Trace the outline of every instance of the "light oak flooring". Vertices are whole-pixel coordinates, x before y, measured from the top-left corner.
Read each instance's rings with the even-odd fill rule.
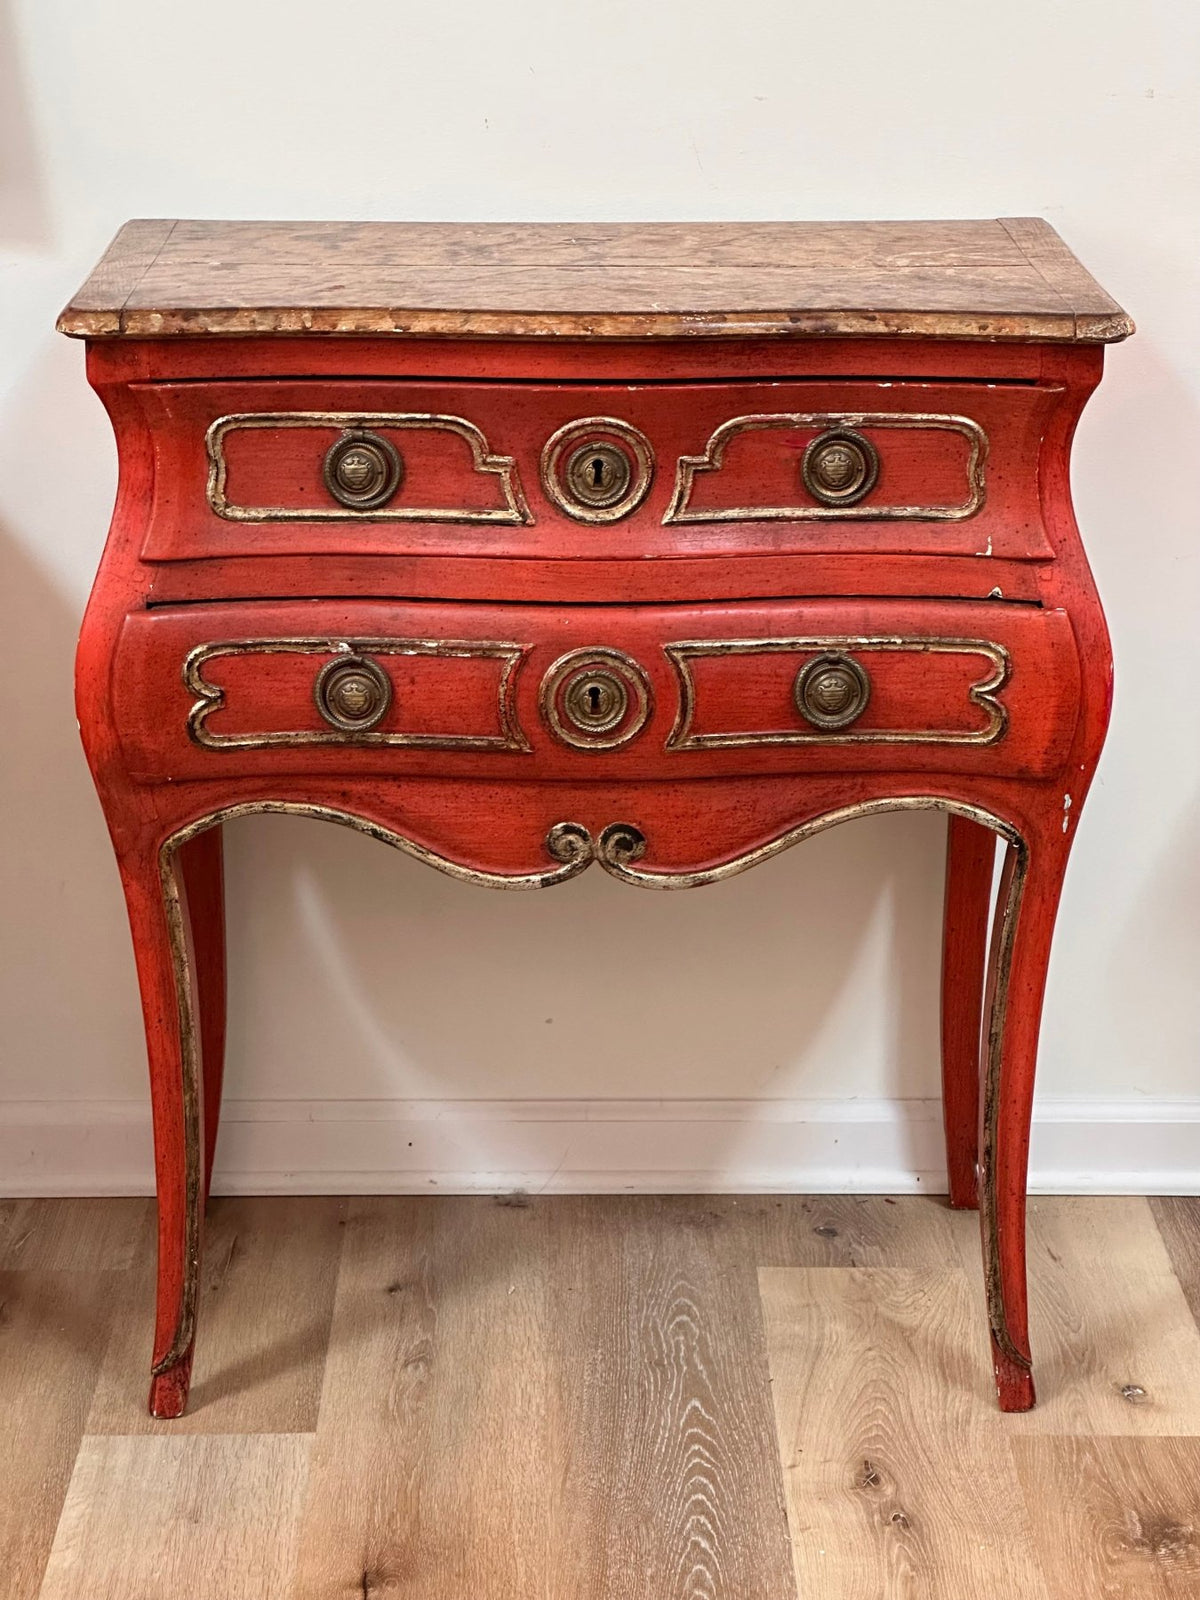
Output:
[[[145,1416],[154,1216],[147,1200],[0,1202],[0,1596],[8,1600],[835,1600],[1180,1600],[1200,1593],[1200,1200],[1046,1199],[1031,1202],[1030,1235],[1039,1408],[1025,1417],[1001,1417],[991,1392],[975,1219],[927,1198],[228,1199],[212,1204],[202,1295],[200,1348],[189,1415],[160,1424]]]

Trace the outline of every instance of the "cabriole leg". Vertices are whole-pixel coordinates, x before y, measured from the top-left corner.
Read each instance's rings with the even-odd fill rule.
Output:
[[[187,908],[172,855],[165,856],[161,870],[157,843],[144,840],[118,854],[137,962],[150,1072],[158,1209],[157,1307],[149,1409],[156,1417],[175,1418],[185,1410],[192,1360],[202,1227],[204,1167],[204,1114]]]
[[[219,823],[184,843],[178,850],[179,873],[185,893],[192,939],[203,1084],[204,1140],[204,1197],[208,1198],[219,1121],[225,1050],[226,1016],[226,966],[222,831]]]
[[[979,1135],[981,1228],[993,1359],[1000,1409],[1025,1412],[1036,1403],[1029,1338],[1026,1263],[1026,1196],[1030,1127],[1039,1030],[1051,942],[1068,852],[1067,840],[1050,837],[1008,845],[998,897],[988,974]]]
[[[981,1026],[988,939],[988,916],[995,852],[995,834],[989,829],[964,817],[950,814],[948,830],[942,968],[941,1015],[943,1107],[950,1206],[974,1209],[978,1206],[976,1178]]]

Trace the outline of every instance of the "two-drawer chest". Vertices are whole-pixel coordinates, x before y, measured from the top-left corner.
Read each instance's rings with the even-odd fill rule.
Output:
[[[939,223],[558,226],[131,222],[59,322],[88,343],[88,372],[114,423],[121,465],[116,509],[78,650],[79,721],[127,893],[149,1045],[159,1206],[159,1281],[151,1408],[166,1417],[185,1408],[196,1328],[198,1261],[221,1097],[225,994],[221,824],[251,812],[295,812],[347,825],[480,886],[519,889],[562,884],[594,864],[625,883],[663,890],[701,886],[745,870],[826,827],[884,809],[937,808],[949,814],[943,989],[943,1071],[951,1203],[980,1208],[992,1349],[1001,1406],[1033,1404],[1025,1289],[1025,1179],[1039,1016],[1062,875],[1106,729],[1110,690],[1109,640],[1070,504],[1070,439],[1110,343],[1133,328],[1042,221]],[[995,842],[1004,851],[988,953]],[[798,950],[814,916],[797,906]]]

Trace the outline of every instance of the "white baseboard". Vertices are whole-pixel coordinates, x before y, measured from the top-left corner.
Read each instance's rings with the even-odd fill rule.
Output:
[[[488,1193],[519,1189],[535,1192],[944,1192],[945,1177],[938,1101],[852,1100],[692,1100],[230,1101],[223,1112],[215,1188],[218,1193]],[[1043,1193],[1200,1193],[1200,1101],[1039,1100],[1033,1144],[1030,1188]],[[149,1112],[142,1101],[0,1101],[0,1195],[138,1195],[153,1192]]]

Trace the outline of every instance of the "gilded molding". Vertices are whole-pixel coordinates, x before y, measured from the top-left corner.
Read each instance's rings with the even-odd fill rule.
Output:
[[[585,865],[594,861],[616,878],[647,888],[669,890],[701,887],[737,876],[822,831],[858,817],[899,810],[940,810],[964,817],[994,831],[1011,844],[1021,844],[1021,836],[1013,826],[980,807],[935,796],[903,796],[862,802],[819,815],[748,851],[712,867],[690,870],[652,871],[634,866],[645,854],[648,845],[644,833],[632,823],[611,823],[595,839],[583,825],[571,822],[556,824],[547,839],[547,848],[555,855],[554,840],[569,839],[572,861],[582,856]]]
[[[663,525],[738,521],[869,520],[966,520],[981,511],[986,499],[985,465],[989,444],[983,428],[971,418],[945,413],[753,413],[731,419],[714,429],[701,455],[683,455],[678,460],[673,497],[663,517]],[[968,495],[958,506],[862,504],[841,506],[801,505],[691,509],[691,498],[696,474],[720,471],[729,442],[745,432],[792,428],[828,430],[863,429],[936,429],[955,432],[967,439],[970,449],[966,472]]]
[[[446,414],[359,412],[287,412],[279,413],[234,413],[217,418],[208,428],[205,439],[208,462],[207,499],[214,513],[227,520],[242,522],[281,521],[326,522],[418,522],[507,525],[531,525],[534,521],[524,496],[514,457],[492,453],[481,429],[464,418]],[[244,506],[229,502],[226,492],[227,468],[223,445],[229,432],[252,429],[319,428],[325,427],[351,431],[369,429],[448,431],[461,437],[471,449],[474,472],[497,477],[504,502],[503,508],[487,509],[413,507],[393,504],[377,509],[358,510],[341,506],[302,508]]]
[[[284,638],[256,638],[208,642],[195,647],[185,659],[182,671],[184,684],[197,698],[188,715],[188,732],[194,742],[209,750],[324,745],[381,746],[451,750],[529,752],[532,748],[519,722],[513,695],[515,674],[529,647],[507,642],[316,636]],[[498,733],[480,735],[365,731],[337,728],[223,735],[208,730],[207,719],[226,703],[226,689],[208,682],[203,673],[207,663],[225,657],[251,654],[266,655],[278,654],[398,656],[449,659],[495,659],[501,664],[497,688]]]
[[[1011,658],[1003,644],[980,639],[897,636],[849,636],[817,635],[779,638],[677,641],[662,647],[679,680],[679,712],[665,747],[669,751],[819,744],[942,744],[987,746],[1002,738],[1007,728],[1007,709],[995,696],[1008,679]],[[692,732],[697,703],[697,690],[690,663],[697,658],[768,653],[810,653],[845,652],[851,655],[875,651],[979,655],[989,662],[990,672],[967,688],[968,701],[986,714],[987,726],[972,733],[933,729],[835,730],[800,729],[705,733]]]

